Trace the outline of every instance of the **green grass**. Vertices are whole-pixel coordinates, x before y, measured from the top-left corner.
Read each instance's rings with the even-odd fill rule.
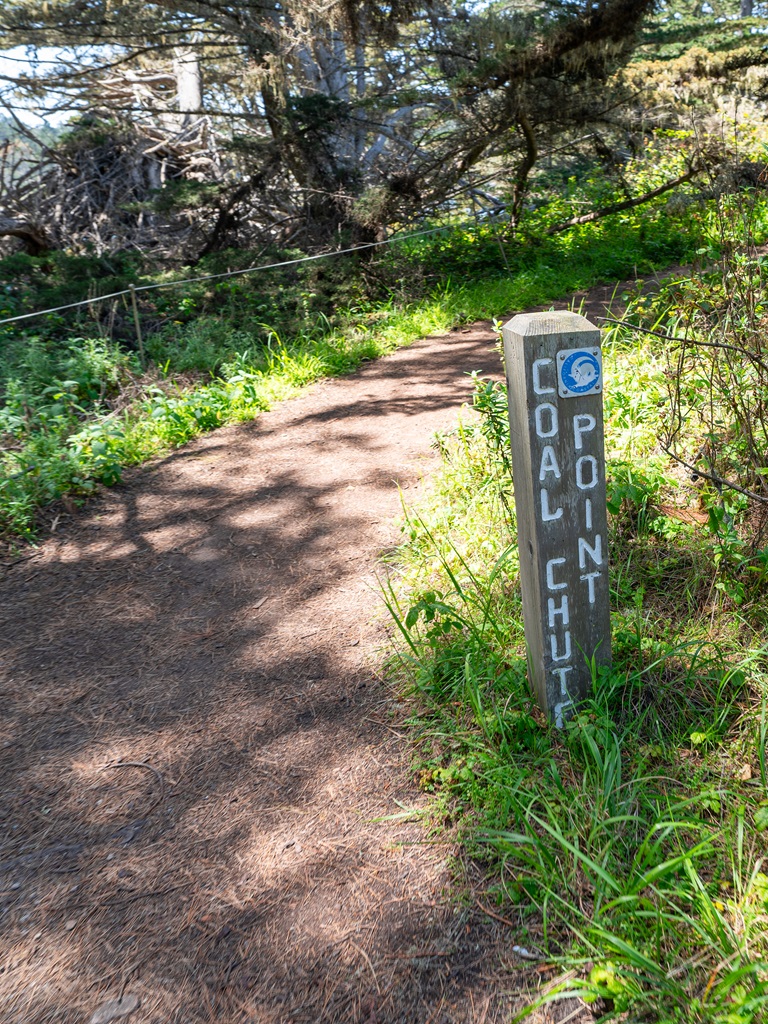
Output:
[[[174,300],[164,294],[164,313],[180,316],[179,304],[187,303],[189,322],[174,322],[149,335],[145,344],[152,365],[143,373],[136,352],[106,337],[68,334],[57,320],[35,335],[6,328],[0,339],[0,378],[3,394],[0,428],[4,441],[0,464],[0,533],[32,537],[40,522],[40,509],[63,495],[87,496],[99,485],[119,482],[121,470],[188,441],[198,433],[254,416],[320,378],[352,372],[364,360],[375,358],[422,337],[475,319],[495,317],[588,286],[682,257],[695,244],[690,225],[680,227],[661,215],[659,232],[649,239],[639,224],[607,223],[557,238],[540,247],[519,246],[511,274],[468,281],[449,276],[432,283],[442,259],[450,270],[458,256],[485,251],[490,243],[497,264],[500,258],[495,235],[486,228],[450,231],[387,255],[387,273],[408,273],[427,263],[431,272],[422,282],[430,294],[414,299],[394,281],[388,297],[334,312],[333,318],[309,309],[299,318],[295,307],[288,318],[289,334],[281,338],[281,329],[246,315],[254,301],[244,285],[237,293],[228,282],[195,296]],[[258,317],[271,312],[256,306]],[[93,331],[87,321],[77,326]]]
[[[613,668],[595,677],[592,695],[562,733],[548,726],[531,700],[527,685],[505,416],[504,387],[475,380],[476,415],[466,415],[455,431],[439,439],[445,463],[418,508],[404,510],[403,544],[390,567],[384,596],[397,627],[390,675],[408,706],[417,752],[413,769],[422,788],[433,795],[433,827],[453,829],[469,854],[485,865],[486,887],[481,899],[514,925],[509,941],[576,973],[546,998],[578,994],[610,1020],[744,1024],[768,1015],[768,874],[763,861],[768,843],[768,778],[766,774],[768,651],[763,585],[718,557],[722,538],[705,523],[692,525],[666,515],[663,508],[693,506],[694,488],[658,450],[657,440],[668,377],[664,345],[650,336],[616,331],[605,340],[606,418],[611,528]]]
[[[503,241],[493,225],[449,226],[436,234],[394,243],[365,260],[345,256],[248,276],[182,285],[183,277],[248,267],[255,257],[249,252],[216,253],[196,267],[143,275],[137,258],[53,255],[44,259],[17,255],[0,260],[0,314],[8,315],[82,298],[85,285],[93,296],[132,284],[162,282],[170,287],[139,293],[148,367],[140,366],[130,306],[124,299],[19,325],[0,326],[0,536],[33,538],[45,519],[44,508],[61,496],[77,502],[101,486],[119,483],[122,470],[184,443],[199,433],[255,416],[319,378],[352,372],[362,361],[383,355],[422,336],[477,319],[497,318],[603,282],[613,282],[692,257],[708,237],[716,247],[708,204],[684,204],[676,214],[663,202],[552,236],[544,234],[547,225],[612,195],[618,185],[596,170],[580,180],[543,182],[542,207],[529,215],[525,236]],[[665,155],[655,150],[625,169],[642,189],[656,183],[681,156],[674,147]],[[753,232],[766,234],[767,204],[756,202]],[[282,251],[260,257],[267,260],[301,255]]]

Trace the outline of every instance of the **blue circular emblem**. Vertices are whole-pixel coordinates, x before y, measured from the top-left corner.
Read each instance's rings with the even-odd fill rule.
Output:
[[[599,382],[600,374],[600,365],[594,355],[587,351],[581,350],[569,354],[562,364],[560,372],[562,383],[568,391],[579,394],[593,390]]]

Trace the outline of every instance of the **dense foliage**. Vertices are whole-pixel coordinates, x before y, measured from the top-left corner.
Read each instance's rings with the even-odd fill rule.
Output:
[[[129,296],[99,302],[98,295],[143,282],[131,257],[31,256],[19,253],[0,261],[0,283],[6,285],[0,309],[7,315],[75,300],[90,276],[93,299],[87,306],[26,323],[1,325],[0,385],[5,396],[0,421],[4,449],[0,460],[0,520],[4,530],[32,536],[48,503],[64,495],[68,502],[119,479],[122,468],[233,419],[249,418],[309,380],[354,368],[360,361],[437,329],[549,300],[600,280],[614,280],[694,254],[701,240],[702,210],[695,206],[670,216],[663,204],[642,215],[633,212],[541,238],[538,243],[503,241],[495,224],[479,220],[464,227],[444,228],[379,249],[376,256],[361,264],[355,255],[300,264],[259,274],[175,286],[169,274],[161,290],[138,293],[145,365],[138,344]],[[541,228],[609,192],[610,181],[598,172],[580,183],[552,184],[553,196],[537,217]],[[231,251],[208,258],[198,269],[212,274],[250,264],[252,254]],[[669,172],[655,151],[637,163],[637,173],[651,183]],[[674,149],[665,164],[679,159]]]
[[[416,778],[431,795],[434,827],[454,829],[488,872],[480,900],[515,928],[515,941],[570,972],[549,995],[575,991],[610,1019],[738,1024],[765,1019],[768,795],[765,583],[768,576],[768,391],[765,158],[765,5],[733,0],[703,3],[554,0],[452,6],[445,2],[237,4],[190,0],[141,5],[120,0],[12,0],[0,10],[2,46],[58,47],[57,59],[8,84],[0,167],[0,462],[0,537],[12,548],[55,527],[101,486],[117,485],[126,468],[228,422],[250,418],[320,376],[342,373],[419,335],[549,302],[598,282],[626,281],[625,313],[606,335],[614,669],[595,677],[593,697],[558,736],[533,709],[526,684],[504,388],[475,380],[475,415],[440,440],[446,464],[425,504],[409,512],[386,596],[402,639],[392,666],[420,741]],[[32,99],[75,115],[55,130],[29,133],[15,109]],[[343,256],[333,251],[366,240],[387,243]],[[642,277],[687,262],[651,288]],[[12,318],[83,300],[84,304],[25,320]]]
[[[5,100],[11,107],[31,100],[77,116],[60,144],[40,150],[39,174],[31,177],[5,170],[5,222],[0,229],[25,239],[30,253],[48,247],[89,246],[99,253],[134,244],[168,257],[182,246],[187,259],[235,244],[326,244],[341,234],[367,240],[396,224],[473,203],[507,210],[512,227],[522,218],[532,171],[556,152],[560,164],[572,167],[587,154],[615,164],[642,145],[644,126],[660,123],[656,94],[646,95],[623,70],[643,38],[666,60],[670,22],[677,26],[673,4],[662,4],[657,22],[647,21],[658,5],[649,0],[602,0],[598,3],[528,0],[456,6],[441,0],[424,3],[290,3],[274,8],[255,0],[236,5],[180,0],[163,4],[14,0],[0,11],[0,41],[8,47],[57,47],[55,59],[17,77]],[[738,49],[739,68],[764,62],[759,46]],[[681,22],[689,50],[693,39],[687,15]],[[676,121],[678,111],[666,108],[663,121]]]
[[[614,327],[604,340],[609,491],[613,667],[595,674],[591,696],[559,735],[532,706],[527,680],[504,385],[476,379],[473,414],[440,441],[446,459],[430,495],[405,514],[403,546],[391,567],[386,597],[400,635],[392,668],[420,745],[415,776],[431,795],[434,826],[457,832],[485,868],[482,904],[509,923],[518,949],[563,971],[544,998],[579,995],[605,1020],[747,1024],[765,1019],[768,1002],[765,919],[768,884],[764,861],[768,828],[768,720],[766,476],[768,472],[762,331],[765,297],[764,265],[748,229],[766,216],[747,196],[738,207],[726,200],[713,209],[710,238],[725,243],[718,252],[702,248],[700,265],[652,290],[628,295],[627,324]]]

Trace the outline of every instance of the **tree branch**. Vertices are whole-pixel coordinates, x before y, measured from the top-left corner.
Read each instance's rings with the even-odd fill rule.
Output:
[[[36,225],[0,215],[0,236],[10,236],[19,238],[24,244],[26,252],[32,256],[38,256],[45,255],[50,249],[50,243],[42,230]]]
[[[526,192],[526,188],[529,175],[536,162],[538,155],[538,150],[535,135],[528,119],[524,111],[520,110],[518,119],[526,144],[526,151],[518,169],[514,186],[510,217],[511,224],[513,229],[518,225],[521,211]]]
[[[639,206],[653,199],[694,178],[703,168],[699,165],[694,165],[690,170],[641,196],[626,200],[603,207],[588,214],[576,217],[547,229],[545,233],[548,236],[568,229],[572,227],[593,222],[606,216]]]
[[[709,342],[692,338],[682,338],[665,334],[661,332],[641,327],[624,320],[619,320],[609,317],[596,317],[596,319],[628,328],[635,331],[649,335],[684,346],[689,345],[717,349],[721,349],[735,352],[745,357],[768,374],[768,365],[758,356],[747,348],[719,341]]]
[[[768,497],[763,496],[744,488],[733,482],[714,474],[708,473],[693,465],[687,462],[673,452],[665,444],[661,443],[660,446],[666,454],[693,474],[713,482],[717,488],[725,486],[735,491],[761,503],[768,504]]]

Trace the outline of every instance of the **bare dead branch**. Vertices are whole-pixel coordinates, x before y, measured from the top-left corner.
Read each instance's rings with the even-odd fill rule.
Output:
[[[660,445],[663,451],[676,462],[694,474],[708,480],[713,483],[718,487],[727,487],[751,499],[759,502],[768,505],[768,497],[761,495],[742,487],[734,482],[715,474],[707,472],[689,463],[676,454],[666,444],[662,443]]]
[[[632,330],[649,335],[684,346],[690,345],[700,347],[732,351],[745,357],[768,374],[768,365],[753,352],[745,347],[719,341],[710,342],[693,338],[681,338],[638,326],[628,321],[615,319],[610,317],[600,316],[596,320],[607,322],[626,327]]]

